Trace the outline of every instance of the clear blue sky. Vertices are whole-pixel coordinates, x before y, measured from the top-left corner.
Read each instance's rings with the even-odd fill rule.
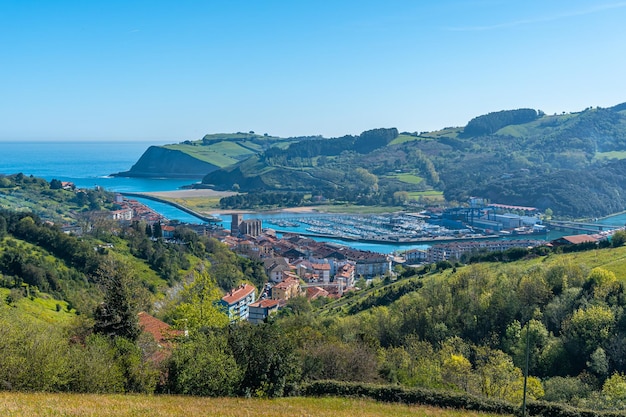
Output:
[[[401,131],[431,131],[447,126],[464,126],[472,117],[494,111],[524,107],[538,108],[548,113],[578,111],[590,106],[608,107],[626,101],[626,1],[600,0],[465,0],[332,0],[96,1],[0,0],[0,140],[144,140],[174,142],[202,137],[206,133],[248,131],[284,136],[308,135],[341,136],[379,127],[396,127]]]

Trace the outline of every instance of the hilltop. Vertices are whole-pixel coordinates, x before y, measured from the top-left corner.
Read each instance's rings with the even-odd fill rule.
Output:
[[[237,132],[239,133],[208,134],[198,141],[187,140],[181,143],[158,146],[150,146],[129,171],[112,174],[116,176],[132,177],[201,178],[208,173],[244,160],[251,156],[258,154],[274,146],[287,146],[293,142],[304,138],[282,138],[266,135],[259,135],[252,132],[247,133]]]
[[[623,210],[626,202],[626,103],[609,108],[588,108],[579,112],[548,115],[533,109],[506,110],[475,117],[463,127],[453,127],[431,132],[399,132],[394,128],[373,129],[356,136],[349,135],[336,138],[309,137],[284,139],[254,135],[223,135],[209,136],[200,141],[149,149],[130,172],[134,175],[180,175],[190,164],[171,153],[177,152],[202,164],[192,175],[199,176],[204,172],[201,186],[248,193],[247,199],[280,202],[280,198],[268,193],[301,192],[301,199],[374,205],[399,205],[409,203],[428,203],[430,195],[441,195],[450,203],[463,203],[472,195],[503,204],[537,207],[541,210],[551,209],[555,215],[565,217],[598,217]],[[238,198],[224,199],[224,208],[255,205]]]

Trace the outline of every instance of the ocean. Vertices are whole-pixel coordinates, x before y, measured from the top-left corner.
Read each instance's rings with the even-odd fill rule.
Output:
[[[136,142],[0,142],[0,174],[7,174],[21,173],[43,178],[49,181],[55,179],[74,182],[79,188],[92,188],[99,186],[111,191],[125,192],[160,191],[175,190],[194,181],[189,180],[122,178],[109,176],[112,174],[129,170],[149,146],[164,143]]]

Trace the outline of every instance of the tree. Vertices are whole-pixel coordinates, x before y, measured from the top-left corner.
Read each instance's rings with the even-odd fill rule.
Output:
[[[155,222],[153,225],[153,229],[152,236],[156,238],[163,238],[162,227],[160,223],[160,222]]]
[[[193,333],[205,328],[218,328],[225,327],[228,323],[228,318],[226,314],[217,307],[216,303],[220,300],[221,296],[217,285],[206,269],[193,271],[193,279],[190,284],[186,285],[181,293],[181,300],[174,312],[174,320],[175,326],[181,329],[188,330]]]
[[[615,232],[614,232],[612,236],[611,237],[611,245],[614,247],[618,247],[623,246],[626,242],[626,231],[624,230],[619,230]]]
[[[132,274],[132,268],[121,262],[110,259],[101,265],[97,273],[98,281],[104,290],[104,300],[96,309],[94,313],[94,332],[111,338],[122,337],[135,341],[141,332],[138,320],[138,314],[145,305],[145,298],[146,290],[142,288]]]
[[[235,393],[241,378],[241,372],[231,353],[227,344],[227,339],[220,333],[206,333],[198,332],[179,342],[167,364],[168,375],[167,388],[171,393],[190,395],[213,396],[227,396]]]
[[[551,220],[553,215],[553,210],[549,208],[546,208],[544,212],[544,216],[545,220]]]
[[[240,388],[241,394],[263,397],[277,397],[289,394],[294,388],[295,383],[300,380],[300,370],[294,346],[281,331],[277,325],[270,323],[262,323],[255,325],[245,322],[232,325],[229,329],[229,343],[236,361],[242,372],[242,378]]]
[[[462,354],[451,354],[443,360],[442,369],[442,376],[445,382],[446,382],[457,388],[467,391],[469,387],[469,381],[471,373],[471,363]]]
[[[615,316],[612,310],[607,307],[593,305],[586,308],[580,308],[574,312],[569,320],[563,325],[565,341],[565,345],[571,355],[577,356],[584,361],[588,359],[593,351],[602,346],[609,338],[615,323]],[[581,367],[586,363],[581,361],[579,365]]]
[[[626,405],[626,375],[619,373],[614,373],[611,377],[606,380],[602,388],[602,398],[605,407],[617,410],[623,410]]]
[[[50,182],[50,188],[53,190],[57,190],[62,188],[62,183],[60,180],[56,179],[52,179]]]

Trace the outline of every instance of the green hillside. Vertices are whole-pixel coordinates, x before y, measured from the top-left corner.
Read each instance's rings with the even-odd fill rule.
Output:
[[[302,141],[283,148],[272,148],[248,161],[243,161],[210,173],[204,177],[203,183],[219,189],[238,189],[245,192],[303,192],[332,201],[369,205],[394,205],[411,202],[411,196],[428,191],[441,191],[448,202],[464,204],[470,196],[478,196],[497,203],[536,207],[542,210],[550,208],[557,216],[578,218],[597,217],[624,210],[626,206],[626,114],[621,105],[610,108],[589,108],[577,113],[549,115],[530,109],[524,109],[496,112],[474,118],[463,128],[446,128],[437,132],[399,133],[394,129],[376,129],[357,136]]]
[[[596,410],[622,410],[626,400],[626,257],[626,231],[616,232],[609,243],[511,250],[504,253],[476,254],[456,264],[445,261],[414,268],[398,266],[393,274],[375,278],[370,284],[359,278],[358,287],[338,299],[292,297],[280,311],[265,323],[231,322],[217,304],[224,293],[246,282],[261,288],[268,280],[261,262],[236,255],[219,242],[179,225],[171,242],[159,236],[158,229],[137,221],[126,225],[99,220],[81,237],[63,234],[57,226],[28,211],[0,210],[0,386],[1,390],[106,393],[169,393],[203,396],[273,397],[334,395],[513,414],[519,409],[523,393],[523,370],[528,356],[529,415],[569,416],[579,412],[564,405]],[[151,311],[188,335],[158,342],[139,328],[138,312]],[[13,189],[28,195],[42,190],[48,182],[8,177]],[[382,150],[397,136],[392,131],[377,143]],[[363,184],[372,179],[363,171],[356,171]],[[62,202],[65,195],[50,194]],[[361,156],[370,159],[375,151]],[[357,139],[345,139],[344,146]]]
[[[180,143],[148,148],[135,165],[128,171],[114,174],[118,176],[143,177],[162,177],[201,178],[209,172],[231,165],[262,152],[272,147],[285,147],[294,142],[308,139],[306,138],[282,138],[265,135],[258,135],[251,132],[249,133],[214,134],[204,136],[202,139],[193,141],[189,140]]]

